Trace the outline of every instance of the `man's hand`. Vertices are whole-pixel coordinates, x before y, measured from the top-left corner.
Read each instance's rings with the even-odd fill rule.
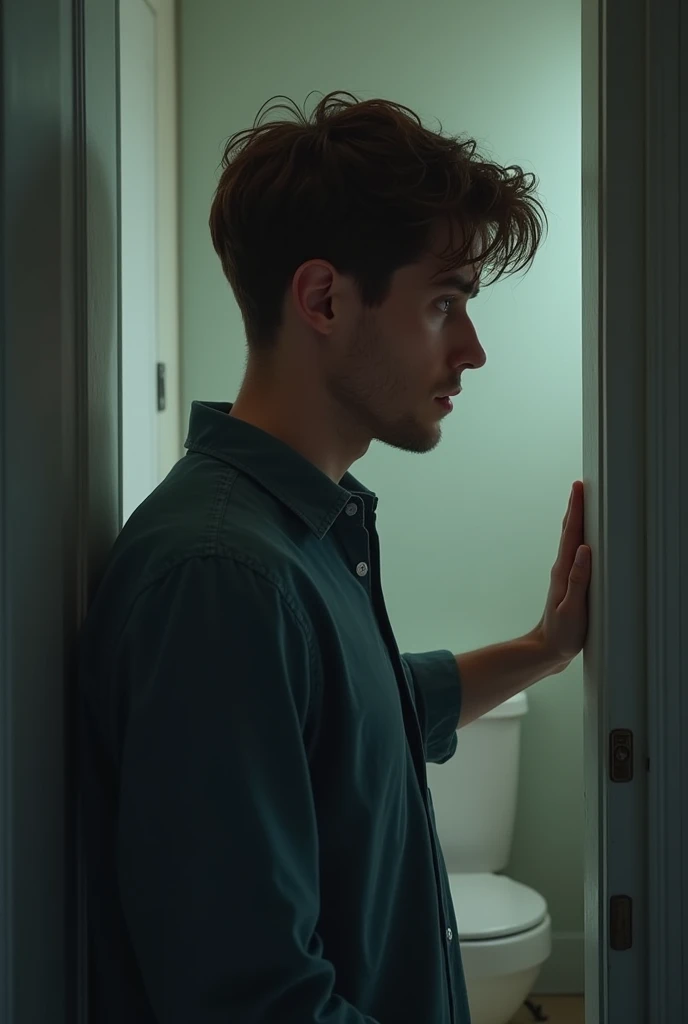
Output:
[[[584,533],[584,484],[577,480],[573,485],[563,526],[559,552],[551,572],[551,581],[545,609],[542,619],[531,635],[541,643],[545,657],[560,665],[562,671],[584,647],[588,626],[587,596],[591,575],[591,549],[583,543]]]
[[[587,596],[591,572],[591,550],[583,542],[584,487],[580,481],[573,486],[564,522],[558,556],[552,570],[550,587],[543,618],[532,632],[517,639],[455,656],[461,680],[462,696],[459,726],[464,726],[530,685],[564,670],[584,646],[588,624]]]

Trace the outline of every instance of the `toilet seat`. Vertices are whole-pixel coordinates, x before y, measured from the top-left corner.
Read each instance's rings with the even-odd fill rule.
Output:
[[[502,875],[476,873],[472,874],[449,874],[451,895],[462,941],[484,941],[517,935],[535,928],[542,923],[547,915],[547,903],[541,895],[528,887]]]
[[[542,923],[529,931],[497,939],[481,941],[460,940],[460,945],[463,967],[467,981],[490,978],[495,979],[531,971],[533,975],[530,982],[526,984],[526,992],[542,966],[550,956],[552,947],[551,932],[551,920],[548,914]]]
[[[449,874],[451,896],[456,914],[463,965],[467,979],[496,978],[525,971],[536,972],[551,954],[551,921],[544,898],[533,890],[504,876],[485,874]]]

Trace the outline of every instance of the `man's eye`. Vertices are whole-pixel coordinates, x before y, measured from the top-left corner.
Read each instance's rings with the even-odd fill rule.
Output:
[[[452,306],[456,301],[455,297],[446,297],[441,299],[437,303],[443,313],[448,314]]]

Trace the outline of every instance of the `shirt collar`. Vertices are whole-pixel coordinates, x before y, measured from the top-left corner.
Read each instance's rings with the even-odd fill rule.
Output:
[[[350,473],[346,473],[338,485],[303,456],[281,440],[253,425],[229,415],[233,403],[193,402],[185,447],[189,450],[209,455],[235,467],[253,479],[300,517],[320,539],[325,535],[354,495],[358,495],[369,510],[374,511],[378,501],[377,496],[365,487]]]

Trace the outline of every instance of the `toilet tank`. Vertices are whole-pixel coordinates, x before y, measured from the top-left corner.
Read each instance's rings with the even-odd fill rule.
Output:
[[[443,765],[428,764],[428,784],[433,802],[438,833],[448,872],[485,873],[504,870],[509,860],[516,809],[520,751],[521,721],[528,708],[526,693],[520,693],[459,731],[456,754]]]

